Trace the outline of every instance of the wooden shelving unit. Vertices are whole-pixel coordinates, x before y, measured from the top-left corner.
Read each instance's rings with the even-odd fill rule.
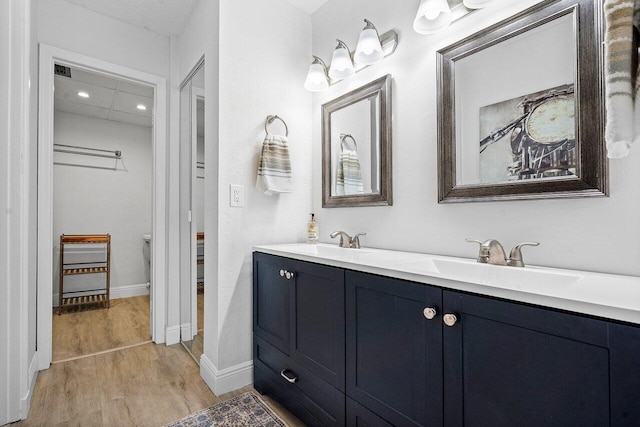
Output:
[[[110,265],[111,239],[109,234],[87,235],[66,235],[64,234],[60,236],[60,261],[59,284],[59,299],[58,314],[73,307],[90,306],[109,308],[110,304]],[[77,275],[86,275],[89,274],[104,274],[105,278],[105,284],[104,288],[92,289],[85,289],[73,291],[65,291],[64,282],[66,277]],[[77,262],[65,260],[65,253],[69,245],[104,245],[104,257],[87,261]]]

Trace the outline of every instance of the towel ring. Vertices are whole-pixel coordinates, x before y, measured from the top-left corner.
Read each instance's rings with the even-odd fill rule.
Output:
[[[349,138],[353,142],[355,149],[356,153],[358,150],[358,148],[357,143],[354,137],[350,134],[340,134],[341,142],[341,146],[344,148],[343,146],[345,141],[345,139]]]
[[[264,127],[266,133],[270,133],[269,132],[266,125],[271,124],[277,119],[280,120],[283,124],[285,128],[285,136],[289,137],[288,136],[288,127],[286,123],[282,118],[277,115],[268,115],[265,121]]]

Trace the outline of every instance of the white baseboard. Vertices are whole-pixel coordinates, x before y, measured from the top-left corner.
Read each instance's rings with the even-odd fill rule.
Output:
[[[181,340],[183,341],[187,341],[192,340],[195,335],[192,330],[191,323],[185,323],[181,325]]]
[[[33,356],[29,366],[28,377],[29,389],[28,387],[27,393],[24,398],[21,399],[20,406],[20,416],[23,420],[27,418],[30,410],[30,406],[31,400],[35,386],[39,369],[39,365],[38,352],[36,351]]]
[[[200,373],[205,382],[213,392],[217,396],[239,389],[253,382],[253,361],[245,362],[222,370],[218,370],[207,356],[203,354],[200,359]]]
[[[176,344],[180,342],[180,337],[181,329],[180,325],[174,325],[176,326],[172,326],[166,327],[165,334],[165,341],[166,345],[171,345]]]
[[[145,295],[149,295],[149,290],[148,283],[144,283],[142,284],[138,284],[122,286],[114,287],[110,288],[110,299],[117,299],[133,297]],[[59,294],[55,293],[52,301],[53,307],[57,307],[59,302]]]

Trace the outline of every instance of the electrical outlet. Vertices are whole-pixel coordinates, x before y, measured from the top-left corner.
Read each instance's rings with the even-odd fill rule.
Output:
[[[244,194],[243,185],[238,185],[230,184],[230,207],[244,207]]]

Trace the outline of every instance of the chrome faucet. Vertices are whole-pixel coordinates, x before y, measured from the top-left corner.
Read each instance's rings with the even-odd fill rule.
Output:
[[[342,231],[336,231],[332,233],[331,232],[330,237],[333,238],[340,236],[339,246],[343,248],[352,248],[359,249],[360,245],[359,236],[366,235],[366,233],[358,233],[352,237],[347,234],[346,232]]]
[[[517,245],[511,250],[509,258],[507,258],[503,247],[500,242],[494,239],[490,239],[483,242],[479,240],[467,238],[466,241],[472,243],[477,243],[480,245],[480,249],[477,262],[495,265],[506,265],[516,267],[523,267],[525,266],[522,258],[521,247],[527,245],[534,246],[538,246],[540,242],[525,242]]]

